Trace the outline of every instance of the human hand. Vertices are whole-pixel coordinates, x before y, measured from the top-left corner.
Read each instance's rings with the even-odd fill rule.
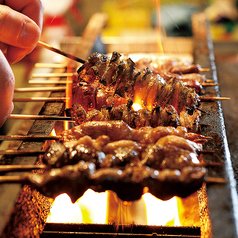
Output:
[[[8,62],[13,63],[17,62],[32,51],[35,47],[40,38],[42,28],[43,18],[43,5],[41,0],[0,0],[0,100],[1,104],[0,109],[0,126],[2,126],[6,119],[8,115],[12,112],[13,108],[12,100],[14,91],[15,81],[13,73],[10,66]]]
[[[41,0],[26,0],[22,1],[16,0],[0,0],[0,4],[5,4],[0,6],[0,48],[5,55],[7,59],[10,63],[14,63],[19,61],[26,55],[30,53],[35,47],[37,43],[40,38],[42,26],[43,18],[43,5]]]

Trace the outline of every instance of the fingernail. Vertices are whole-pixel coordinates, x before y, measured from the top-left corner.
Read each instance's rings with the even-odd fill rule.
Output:
[[[39,29],[37,25],[31,22],[24,22],[21,29],[20,33],[18,37],[18,43],[24,47],[30,47],[36,44],[39,39],[40,34]]]

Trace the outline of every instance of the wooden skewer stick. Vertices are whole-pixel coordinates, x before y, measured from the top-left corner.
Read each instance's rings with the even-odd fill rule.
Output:
[[[223,164],[218,162],[203,162],[198,165],[206,167],[215,166],[223,166]]]
[[[8,176],[0,176],[0,183],[26,183],[28,182],[28,178],[25,176],[18,175],[16,176],[10,175]],[[211,183],[222,184],[227,183],[227,180],[222,178],[210,177],[206,177],[205,180],[206,183]]]
[[[63,51],[47,44],[40,41],[39,40],[37,45],[44,48],[56,53],[64,56],[71,59],[76,61],[82,63],[82,64],[85,63],[85,60],[79,58]]]
[[[65,97],[51,97],[53,98],[49,97],[31,97],[29,98],[13,98],[13,102],[64,102],[68,99]]]
[[[0,176],[0,183],[22,183],[27,182],[25,177],[18,175],[16,176]]]
[[[67,67],[67,64],[63,64],[55,63],[57,64],[51,63],[36,63],[35,66],[37,68],[47,68],[58,69],[62,69]]]
[[[55,91],[63,91],[67,88],[64,86],[60,87],[36,87],[22,88],[18,88],[14,89],[14,92],[17,93],[35,92],[40,92]]]
[[[210,184],[211,183],[216,183],[214,184],[218,183],[222,183],[221,184],[227,183],[227,180],[223,178],[213,177],[206,177],[205,182]]]
[[[46,170],[50,168],[46,165],[0,165],[0,172],[7,172],[22,171],[35,170],[42,169]],[[201,163],[203,164],[198,164],[198,166],[221,166],[221,164],[215,163]]]
[[[212,79],[206,79],[206,82],[209,83],[214,83],[214,80]]]
[[[49,136],[33,135],[0,135],[0,141],[11,140],[15,141],[16,140],[33,141],[38,141],[53,140],[57,140],[61,138],[60,136],[53,136],[47,135]]]
[[[31,120],[41,120],[58,121],[72,121],[72,118],[70,117],[59,116],[49,115],[30,115],[16,114],[12,114],[8,116],[8,119],[14,119]]]
[[[203,96],[199,96],[199,99],[203,101],[207,101],[222,100],[230,100],[230,98],[226,97],[211,97]]]
[[[0,155],[13,155],[22,156],[20,155],[25,156],[39,156],[37,155],[43,154],[46,152],[44,151],[28,150],[24,151],[18,150],[0,150]]]
[[[221,84],[211,83],[201,83],[201,86],[219,86]]]
[[[42,169],[47,169],[49,168],[45,165],[0,165],[0,172],[6,172],[23,171],[35,170]]]
[[[199,151],[196,153],[201,154],[213,154],[214,152],[214,150],[201,150],[203,151]],[[196,140],[195,142],[197,142]]]
[[[200,68],[199,71],[202,72],[209,72],[210,70],[210,68]]]
[[[28,83],[32,85],[41,85],[56,84],[62,84],[73,83],[73,81],[69,80],[70,81],[62,80],[29,80]]]
[[[77,74],[75,73],[47,73],[43,74],[32,74],[32,78],[61,78],[72,77]]]

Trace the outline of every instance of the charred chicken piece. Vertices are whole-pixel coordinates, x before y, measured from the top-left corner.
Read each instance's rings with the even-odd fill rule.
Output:
[[[179,59],[175,59],[165,58],[164,59],[156,58],[154,59],[146,57],[143,57],[136,62],[136,67],[137,69],[142,71],[146,68],[150,68],[155,74],[159,74],[163,77],[165,75],[164,79],[167,80],[177,77],[179,79],[180,79],[180,75],[194,74],[194,80],[197,74],[200,73],[201,67],[200,65],[191,64],[190,62]],[[205,81],[206,79],[204,75],[203,78],[204,81],[200,81],[200,83]],[[198,78],[199,80],[199,75]]]
[[[122,120],[126,123],[133,128],[137,128],[145,126],[149,126],[153,127],[160,126],[172,126],[176,127],[180,125],[179,117],[176,111],[172,105],[168,106],[163,109],[159,106],[157,106],[151,111],[147,109],[141,109],[138,111],[133,111],[129,103],[120,105],[116,107],[112,106],[107,108],[103,106],[100,111],[95,109],[92,110],[87,113],[83,107],[76,103],[68,111],[70,115],[75,122],[76,125],[79,125],[84,122],[91,121],[101,121],[118,120]]]
[[[187,128],[180,126],[176,128],[169,126],[168,127],[160,126],[154,128],[150,127],[144,127],[137,129],[132,128],[126,123],[122,121],[90,121],[81,124],[81,125],[76,126],[69,130],[63,132],[62,135],[61,140],[65,142],[70,141],[77,140],[87,135],[95,139],[100,136],[104,135],[109,137],[111,141],[124,140],[131,140],[136,141],[142,143],[155,143],[162,137],[169,135],[174,135],[179,136],[185,138],[188,136],[194,139],[192,140],[198,139],[202,139],[206,137],[198,134],[192,133],[188,133]]]
[[[202,87],[201,83],[205,83],[206,79],[205,75],[203,75],[199,74],[201,69],[201,65],[196,65],[183,61],[179,59],[175,60],[169,59],[158,59],[142,58],[136,62],[136,68],[142,71],[147,68],[149,68],[152,70],[153,74],[158,74],[165,79],[167,83],[171,80],[175,78],[186,86],[190,88],[194,88],[198,94],[202,91]]]
[[[205,168],[199,167],[200,160],[197,153],[202,149],[202,145],[186,139],[187,132],[185,128],[160,127],[154,128],[146,127],[135,130],[130,128],[127,124],[118,121],[117,123],[97,122],[95,128],[95,121],[92,128],[92,122],[80,125],[79,132],[74,143],[63,142],[61,146],[59,142],[52,144],[46,153],[44,161],[54,167],[53,161],[57,166],[61,165],[61,168],[52,168],[43,174],[38,174],[24,175],[24,181],[31,185],[47,196],[54,197],[61,193],[67,192],[74,202],[89,188],[97,192],[109,190],[116,192],[119,198],[126,201],[133,201],[139,199],[143,192],[143,187],[148,187],[151,193],[157,197],[165,200],[170,198],[175,195],[185,197],[194,192],[202,185],[206,172]],[[194,134],[188,133],[188,138],[197,139]],[[62,148],[60,153],[55,153],[55,148]]]
[[[100,167],[100,163],[102,163],[105,158],[105,154],[101,151],[96,150],[92,145],[90,146],[86,144],[78,143],[71,147],[68,147],[63,144],[59,142],[55,142],[50,145],[46,151],[43,158],[43,162],[51,168],[58,168],[62,167],[66,165],[71,165],[76,164],[80,161],[82,161],[94,163],[96,167]]]
[[[73,128],[62,133],[62,141],[66,141],[77,140],[82,137],[86,135],[90,136],[94,139],[102,135],[105,135],[109,137],[111,141],[123,140],[125,139],[127,140],[144,141],[144,143],[147,141],[155,142],[162,136],[169,134],[183,135],[187,132],[186,128],[178,127],[179,128],[169,127],[157,127],[155,128],[147,127],[136,129],[131,128],[129,125],[122,121],[90,121],[74,127]]]
[[[78,103],[82,105],[86,111],[90,110],[92,108],[100,110],[101,106],[105,104],[108,108],[113,102],[115,106],[124,103],[129,99],[135,100],[137,96],[141,99],[143,106],[153,106],[160,105],[163,109],[167,104],[171,104],[176,109],[178,114],[185,108],[196,108],[199,102],[199,99],[194,89],[189,88],[184,85],[175,77],[170,77],[169,81],[167,84],[162,77],[158,74],[153,73],[150,68],[146,68],[142,71],[135,71],[135,63],[130,59],[124,60],[120,60],[120,55],[114,51],[110,60],[106,60],[102,63],[107,65],[103,74],[97,72],[99,71],[101,55],[97,53],[90,56],[86,62],[78,71],[79,74],[77,83],[79,84],[73,88],[73,103]]]
[[[23,176],[26,183],[30,185],[34,188],[38,190],[46,196],[54,198],[60,194],[64,192],[70,195],[72,201],[75,202],[78,198],[82,196],[87,189],[91,187],[91,181],[90,177],[95,171],[95,167],[94,163],[85,162],[81,161],[74,165],[68,165],[61,168],[54,168],[48,171],[43,174],[27,174]]]

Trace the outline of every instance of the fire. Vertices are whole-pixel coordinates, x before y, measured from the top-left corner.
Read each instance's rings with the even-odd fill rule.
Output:
[[[76,203],[74,204],[71,203],[70,197],[66,194],[62,194],[55,198],[54,204],[51,209],[50,211],[50,215],[48,217],[47,222],[52,223],[73,223],[82,220],[82,215],[81,211]]]
[[[56,136],[56,132],[54,128],[53,128],[50,134],[52,136]]]
[[[72,106],[72,90],[73,80],[73,76],[67,76],[66,88],[65,93],[66,97],[65,106],[67,108],[71,108]],[[67,69],[67,73],[71,73],[73,72],[73,68],[71,66],[72,62],[70,61],[68,61],[67,66],[68,64]],[[64,125],[65,130],[69,129],[69,123],[70,122],[66,121],[65,120]]]
[[[48,217],[47,222],[52,223],[91,223],[106,224],[106,215],[107,207],[106,209],[107,203],[106,205],[107,199],[107,192],[101,193],[97,193],[90,189],[88,189],[81,198],[80,198],[73,204],[69,196],[65,193],[60,195],[56,197],[51,208],[50,213]]]
[[[158,49],[159,53],[162,53],[163,55],[164,52],[162,44],[162,42],[161,38],[163,35],[166,36],[166,33],[164,27],[162,27],[162,23],[160,11],[161,11],[160,6],[160,0],[155,0],[155,2],[157,9],[158,14],[157,14],[158,16],[157,27],[156,29],[159,37],[157,38],[159,39],[158,42]]]
[[[178,198],[174,197],[167,201],[163,201],[157,198],[151,194],[146,192],[143,196],[143,198],[145,203],[147,219],[147,225],[156,225],[173,226],[177,226],[181,225],[179,219],[178,207],[177,203],[177,199]]]
[[[140,111],[138,110],[142,109],[141,105],[138,103],[133,103],[133,105],[132,106],[134,111]]]
[[[73,204],[70,198],[67,194],[61,194],[54,200],[47,222],[52,223],[83,223],[106,224],[112,223],[125,225],[126,224],[155,225],[178,226],[180,225],[179,218],[179,214],[176,196],[167,201],[163,201],[155,197],[149,193],[145,193],[140,200],[132,202],[124,202],[119,199],[114,192],[109,191],[101,193],[97,193],[90,189],[89,188],[81,198],[80,198]]]

